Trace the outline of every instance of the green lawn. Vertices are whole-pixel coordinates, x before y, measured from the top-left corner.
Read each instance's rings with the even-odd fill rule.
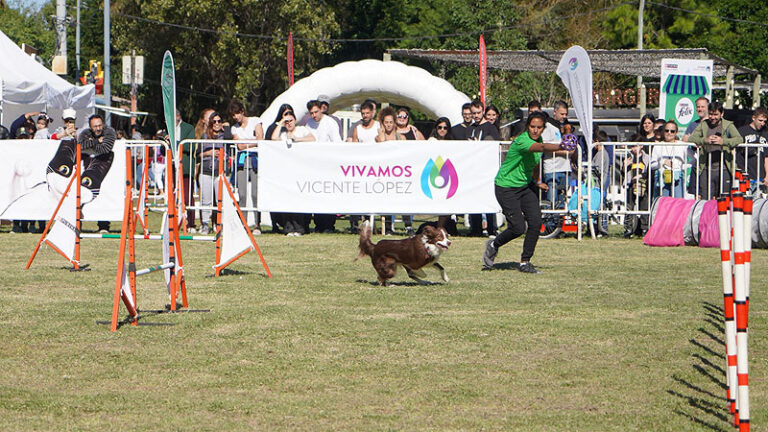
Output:
[[[12,431],[75,430],[276,430],[340,430],[731,431],[725,403],[721,281],[718,250],[691,248],[647,248],[640,241],[617,238],[577,241],[571,238],[540,241],[534,261],[544,274],[527,276],[510,268],[520,255],[521,238],[500,249],[497,271],[480,271],[484,238],[455,237],[450,251],[442,259],[452,283],[418,286],[401,273],[388,288],[377,287],[375,273],[368,260],[355,261],[357,237],[347,234],[314,234],[294,239],[268,233],[257,238],[275,278],[268,280],[255,252],[231,265],[231,272],[220,278],[210,278],[215,252],[212,243],[183,242],[190,307],[210,313],[142,314],[141,327],[123,326],[115,333],[97,322],[110,320],[118,240],[83,239],[82,261],[91,264],[91,272],[70,273],[52,249],[42,249],[30,271],[22,270],[39,236],[28,234],[1,234],[4,257],[0,287],[0,429]],[[750,364],[753,430],[766,430],[766,325],[763,283],[767,278],[766,251],[753,252]],[[139,309],[162,309],[168,301],[160,273],[139,278]],[[160,263],[160,242],[138,241],[138,267]],[[437,282],[439,275],[430,269],[428,275]]]

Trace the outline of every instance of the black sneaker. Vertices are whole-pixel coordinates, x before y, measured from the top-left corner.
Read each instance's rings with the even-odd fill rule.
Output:
[[[542,272],[535,268],[535,266],[529,262],[530,263],[520,264],[519,269],[520,272],[534,274],[542,274],[540,273]]]
[[[486,242],[486,246],[482,258],[483,265],[483,269],[487,270],[491,270],[493,267],[495,258],[497,254],[497,248],[493,246],[494,239],[488,239]]]

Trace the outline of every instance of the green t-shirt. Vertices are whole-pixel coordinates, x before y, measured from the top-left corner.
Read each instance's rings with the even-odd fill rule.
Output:
[[[535,141],[531,139],[527,131],[518,136],[511,145],[504,161],[501,165],[495,179],[495,185],[502,187],[522,187],[527,185],[533,181],[533,171],[538,165],[541,158],[541,153],[528,151],[534,142],[543,142],[541,137]]]

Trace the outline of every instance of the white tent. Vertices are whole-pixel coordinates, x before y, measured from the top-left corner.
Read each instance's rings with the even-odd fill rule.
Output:
[[[95,100],[95,88],[92,84],[79,87],[71,84],[37,62],[23,51],[0,30],[0,83],[2,84],[0,94],[0,122],[7,127],[20,115],[27,112],[46,111],[55,121],[50,130],[62,125],[61,118],[61,110],[72,107],[78,112],[78,126],[85,124],[86,117],[94,112]]]

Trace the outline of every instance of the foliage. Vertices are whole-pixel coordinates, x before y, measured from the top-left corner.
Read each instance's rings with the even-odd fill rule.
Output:
[[[6,8],[0,8],[0,30],[4,33],[12,40],[20,44],[25,43],[37,49],[39,57],[49,65],[55,53],[56,45],[56,36],[51,23],[41,11],[35,10],[28,7],[8,7]]]

